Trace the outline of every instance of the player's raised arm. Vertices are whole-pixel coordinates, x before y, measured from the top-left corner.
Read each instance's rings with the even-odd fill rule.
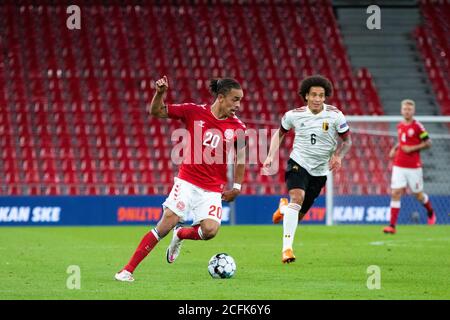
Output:
[[[147,106],[147,110],[150,114],[159,118],[168,118],[168,115],[167,108],[164,103],[164,97],[168,89],[168,80],[166,76],[162,76],[164,77],[156,81],[156,91],[152,99],[152,100],[151,104]]]

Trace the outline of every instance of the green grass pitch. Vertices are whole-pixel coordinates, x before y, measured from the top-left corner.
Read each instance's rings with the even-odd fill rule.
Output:
[[[136,271],[134,284],[114,281],[113,276],[128,260],[141,238],[150,229],[146,227],[24,227],[0,228],[0,299],[100,299],[197,300],[272,299],[276,300],[297,299],[450,299],[450,226],[399,226],[397,235],[383,235],[381,226],[309,226],[299,225],[295,241],[296,262],[288,265],[281,264],[282,226],[223,226],[215,239],[208,241],[185,241],[181,254],[175,263],[169,265],[165,259],[165,251],[170,240],[171,234],[164,239],[143,262]],[[212,279],[207,272],[207,264],[211,256],[220,252],[226,252],[235,258],[238,271],[232,279]],[[71,265],[80,266],[80,289],[68,289],[66,283],[71,274],[66,272]],[[381,288],[369,290],[367,284],[369,276],[368,267],[374,265],[380,268]]]

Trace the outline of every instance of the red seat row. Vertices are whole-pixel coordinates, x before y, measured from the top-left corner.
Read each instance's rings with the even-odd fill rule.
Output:
[[[166,73],[170,80],[170,89],[166,101],[173,102],[191,101],[205,103],[213,101],[207,86],[211,77],[233,77],[242,83],[245,93],[241,114],[248,128],[276,128],[284,112],[303,103],[296,93],[303,77],[319,72],[329,78],[335,86],[335,95],[329,100],[347,114],[382,114],[383,110],[373,81],[367,69],[353,71],[339,29],[330,0],[313,0],[261,1],[218,0],[213,5],[207,0],[179,0],[175,6],[163,1],[151,5],[124,1],[106,6],[88,1],[78,1],[83,8],[82,31],[66,29],[66,6],[59,3],[39,5],[33,0],[5,1],[0,6],[0,49],[6,53],[0,65],[0,164],[1,194],[155,194],[167,193],[176,168],[171,159],[171,133],[181,125],[176,121],[150,119],[145,110],[153,94],[153,80]],[[255,170],[249,169],[244,194],[286,193],[283,172],[273,177],[263,177]],[[281,158],[283,165],[289,155],[286,151]],[[355,179],[354,184],[364,185],[362,178]],[[378,169],[377,165],[370,162],[370,168]]]

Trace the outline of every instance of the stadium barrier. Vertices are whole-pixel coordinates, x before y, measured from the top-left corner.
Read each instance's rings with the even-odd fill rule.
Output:
[[[57,226],[122,225],[153,225],[159,220],[162,214],[162,204],[165,196],[39,196],[31,197],[9,197],[0,197],[0,226],[46,226],[53,225]],[[389,196],[334,196],[333,218],[334,224],[386,224],[389,220]],[[271,224],[271,217],[278,204],[279,196],[239,196],[235,202],[236,214],[233,221],[237,224]],[[399,219],[399,224],[426,224],[426,215],[425,210],[412,196],[405,196],[402,200],[402,207]],[[430,198],[434,206],[439,224],[449,224],[450,196],[442,195],[431,195]],[[320,196],[302,222],[306,224],[325,224],[326,220],[325,196]],[[228,204],[224,203],[222,223],[226,225],[230,223],[230,208]],[[188,217],[187,224],[192,223],[192,219]]]

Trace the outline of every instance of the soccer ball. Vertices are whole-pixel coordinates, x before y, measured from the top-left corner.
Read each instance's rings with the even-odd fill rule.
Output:
[[[210,275],[214,278],[231,278],[235,274],[236,268],[236,263],[232,257],[225,253],[220,253],[211,257],[208,266],[208,270]]]

